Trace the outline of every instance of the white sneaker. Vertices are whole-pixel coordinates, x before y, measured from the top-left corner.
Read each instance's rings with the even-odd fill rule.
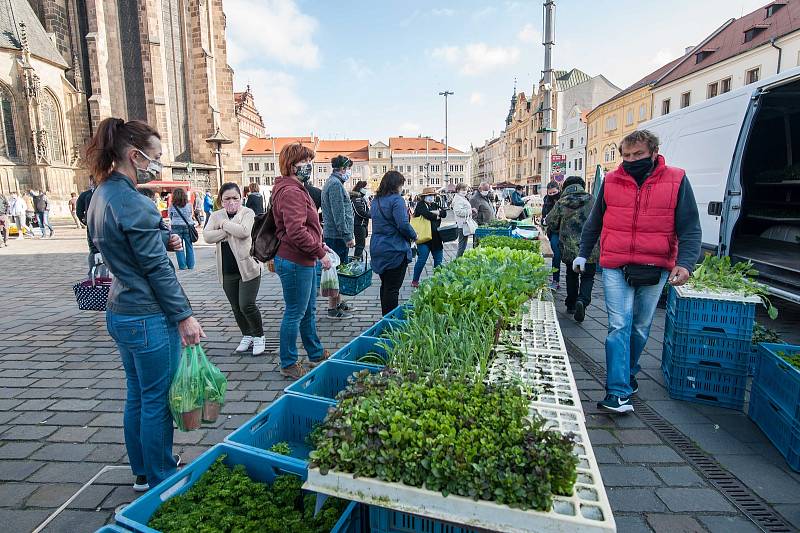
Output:
[[[264,335],[259,337],[253,337],[253,347],[252,356],[258,356],[263,354],[265,350],[265,339]]]
[[[238,352],[244,352],[248,350],[252,346],[253,342],[253,336],[244,336],[235,351]]]

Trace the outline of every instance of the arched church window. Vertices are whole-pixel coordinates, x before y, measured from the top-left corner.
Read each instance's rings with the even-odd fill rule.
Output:
[[[48,91],[43,91],[40,107],[42,122],[42,126],[46,133],[48,155],[50,162],[64,162],[64,152],[62,140],[62,130],[60,112],[56,101],[52,94]]]
[[[0,83],[0,155],[10,158],[16,158],[19,156],[16,139],[12,109],[14,109],[13,100],[10,89]]]

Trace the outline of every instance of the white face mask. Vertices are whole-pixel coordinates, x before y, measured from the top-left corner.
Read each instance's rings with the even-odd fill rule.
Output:
[[[458,194],[463,197],[466,197],[468,195],[467,191],[459,191]]]
[[[483,190],[480,191],[481,196],[485,197],[488,196],[489,192],[488,190],[485,191]]]
[[[425,196],[424,199],[427,203],[433,203],[435,198],[433,197],[435,196]]]

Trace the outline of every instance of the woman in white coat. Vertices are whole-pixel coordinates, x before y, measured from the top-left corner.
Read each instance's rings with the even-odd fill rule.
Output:
[[[243,336],[235,352],[245,352],[251,348],[254,356],[263,354],[265,350],[265,342],[262,319],[256,301],[260,285],[262,266],[250,255],[251,245],[251,233],[255,216],[254,211],[242,205],[242,197],[240,187],[234,183],[224,183],[220,189],[218,199],[222,209],[212,212],[203,233],[205,241],[210,244],[216,244],[216,257],[218,276],[231,307],[238,326]]]
[[[452,205],[457,227],[460,229],[458,236],[458,242],[457,257],[461,257],[466,249],[469,235],[465,235],[465,228],[469,233],[468,226],[468,222],[476,211],[471,205],[467,198],[468,190],[467,185],[463,183],[459,183],[456,187],[456,193],[453,198]]]

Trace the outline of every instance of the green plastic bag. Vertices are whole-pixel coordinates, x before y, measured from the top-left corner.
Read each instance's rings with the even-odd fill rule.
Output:
[[[227,386],[227,380],[224,375],[207,357],[202,347],[197,344],[196,349],[199,359],[200,372],[203,382],[204,400],[202,412],[202,421],[208,423],[215,422],[219,415],[221,407],[224,403],[225,394]]]
[[[179,365],[170,387],[169,394],[169,406],[174,420],[179,430],[184,431],[197,430],[201,426],[202,410],[204,399],[204,380],[198,360],[197,346],[185,346],[180,357]]]

